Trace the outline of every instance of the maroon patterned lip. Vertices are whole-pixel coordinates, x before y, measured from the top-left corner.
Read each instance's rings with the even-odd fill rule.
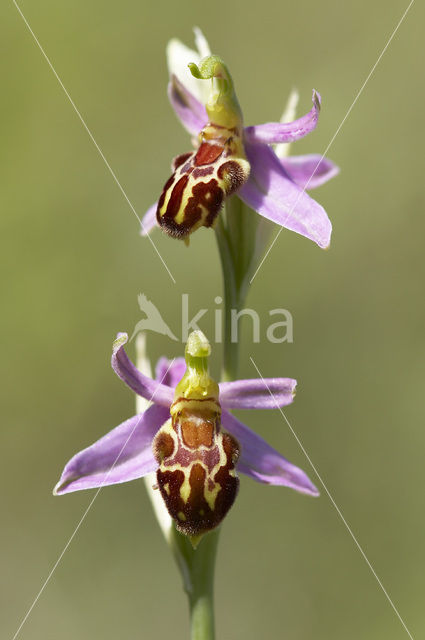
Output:
[[[171,517],[175,520],[177,528],[184,534],[193,536],[202,534],[218,526],[232,506],[238,492],[239,482],[234,471],[239,454],[239,446],[234,437],[221,431],[219,418],[203,420],[200,417],[205,406],[200,401],[199,409],[192,411],[184,409],[185,418],[174,418],[172,422],[173,437],[165,430],[169,428],[169,422],[161,428],[155,437],[153,447],[155,457],[158,462],[157,481],[160,492]],[[219,488],[210,504],[205,496],[217,489],[218,484]],[[185,481],[189,484],[189,492],[181,490]]]
[[[242,167],[237,160],[232,159],[232,137],[225,140],[203,141],[196,152],[190,152],[182,154],[176,157],[173,162],[174,173],[165,185],[158,203],[157,214],[158,223],[164,231],[174,238],[183,239],[190,235],[198,226],[212,227],[222,207],[225,198],[233,193],[242,186],[247,177]],[[167,205],[164,212],[164,205],[167,200]]]

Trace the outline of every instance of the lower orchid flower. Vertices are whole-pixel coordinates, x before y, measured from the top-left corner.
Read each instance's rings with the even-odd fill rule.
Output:
[[[190,234],[201,226],[213,227],[226,198],[234,194],[263,217],[313,240],[323,249],[329,246],[332,227],[325,210],[306,193],[305,189],[319,186],[338,173],[338,168],[328,159],[315,155],[282,158],[274,150],[272,145],[294,142],[312,132],[317,124],[321,101],[320,94],[313,90],[313,107],[307,114],[292,122],[276,122],[244,127],[241,110],[234,89],[233,81],[227,68],[219,57],[211,55],[208,44],[198,29],[196,35],[199,52],[192,51],[176,40],[171,41],[168,48],[168,59],[171,75],[168,92],[171,104],[183,125],[193,138],[196,150],[176,156],[172,165],[172,175],[165,185],[158,202],[149,209],[142,221],[142,235],[147,235],[157,223],[168,235],[187,241]],[[211,79],[211,91],[198,87]]]
[[[268,409],[286,406],[293,401],[296,381],[288,378],[252,379],[217,384],[208,374],[208,360],[210,345],[201,331],[191,333],[186,346],[185,359],[179,358],[172,361],[162,358],[157,363],[155,380],[142,374],[129,359],[124,349],[128,334],[120,333],[113,345],[112,366],[117,375],[135,392],[151,403],[145,411],[125,421],[93,444],[75,455],[66,465],[59,481],[54,490],[55,495],[130,481],[156,472],[157,488],[179,531],[195,539],[219,525],[234,502],[239,484],[237,473],[242,473],[261,483],[290,487],[302,493],[317,496],[318,491],[304,472],[286,459],[259,436],[229,413],[229,409]]]

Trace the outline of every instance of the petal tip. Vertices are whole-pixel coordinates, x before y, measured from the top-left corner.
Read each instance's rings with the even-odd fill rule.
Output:
[[[203,32],[198,26],[193,26],[193,30],[195,38],[195,43],[198,50],[200,56],[203,58],[211,54],[211,50],[208,42]]]
[[[139,235],[142,237],[147,237],[149,234],[151,230],[152,229],[147,229],[145,226],[141,225],[140,226]]]
[[[300,493],[315,498],[320,496],[320,492],[307,475],[306,473],[299,469],[300,473],[295,482],[291,487]]]
[[[312,238],[317,244],[320,248],[324,250],[328,250],[330,246],[331,242],[332,230],[332,224],[327,216],[326,224],[322,225],[325,227],[321,231],[317,236]]]
[[[307,487],[304,490],[305,495],[307,495],[314,498],[319,497],[320,497],[320,493],[316,486],[308,479],[309,483]]]
[[[317,91],[314,89],[313,88],[312,96],[312,100],[317,109],[320,110],[321,106],[321,94]]]
[[[58,496],[63,494],[66,487],[69,482],[69,480],[64,480],[61,476],[61,478],[54,487],[52,493],[53,496]]]
[[[124,332],[119,332],[116,338],[113,343],[113,355],[115,355],[120,348],[125,344],[127,343],[128,339],[128,334]]]
[[[331,241],[331,236],[329,233],[329,237],[323,242],[317,242],[318,246],[325,251],[327,251],[330,249]]]
[[[52,492],[53,496],[59,496],[74,490],[75,489],[69,489],[70,485],[81,477],[77,473],[77,475],[68,469],[69,462],[65,467],[63,472],[58,482],[54,487]]]
[[[341,168],[337,165],[335,163],[333,163],[332,162],[333,166],[329,173],[330,173],[330,177],[332,177],[332,178],[336,176],[341,173]]]

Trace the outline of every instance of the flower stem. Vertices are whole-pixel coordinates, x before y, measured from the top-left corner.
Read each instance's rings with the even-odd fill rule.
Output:
[[[230,246],[228,233],[224,221],[220,215],[216,228],[216,235],[222,267],[224,294],[224,339],[223,356],[222,381],[228,381],[236,379],[237,375],[238,351],[238,342],[232,339],[232,309],[238,309],[238,289],[235,276],[233,258]]]
[[[215,635],[214,624],[214,581],[215,563],[219,533],[219,529],[205,534],[195,549],[187,536],[180,534],[173,526],[172,540],[171,544],[175,558],[183,578],[184,588],[188,596],[190,613],[191,640],[214,640]]]
[[[222,267],[224,294],[224,340],[222,381],[236,380],[237,376],[239,353],[239,331],[237,313],[243,309],[250,284],[250,280],[266,245],[269,241],[271,225],[267,221],[263,221],[236,196],[232,196],[227,200],[224,211],[220,213],[215,229]]]
[[[214,640],[215,635],[214,614],[214,584],[215,564],[219,533],[219,529],[207,535],[200,543],[199,548],[195,553],[199,553],[192,569],[193,589],[189,597],[190,603],[191,625],[191,640]]]

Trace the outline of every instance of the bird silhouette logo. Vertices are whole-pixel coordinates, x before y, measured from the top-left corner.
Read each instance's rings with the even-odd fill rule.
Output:
[[[158,309],[144,294],[140,293],[137,298],[140,310],[146,315],[146,318],[141,319],[135,326],[134,330],[130,339],[131,341],[140,332],[149,330],[164,335],[166,335],[174,341],[178,341],[178,339],[163,319]]]

